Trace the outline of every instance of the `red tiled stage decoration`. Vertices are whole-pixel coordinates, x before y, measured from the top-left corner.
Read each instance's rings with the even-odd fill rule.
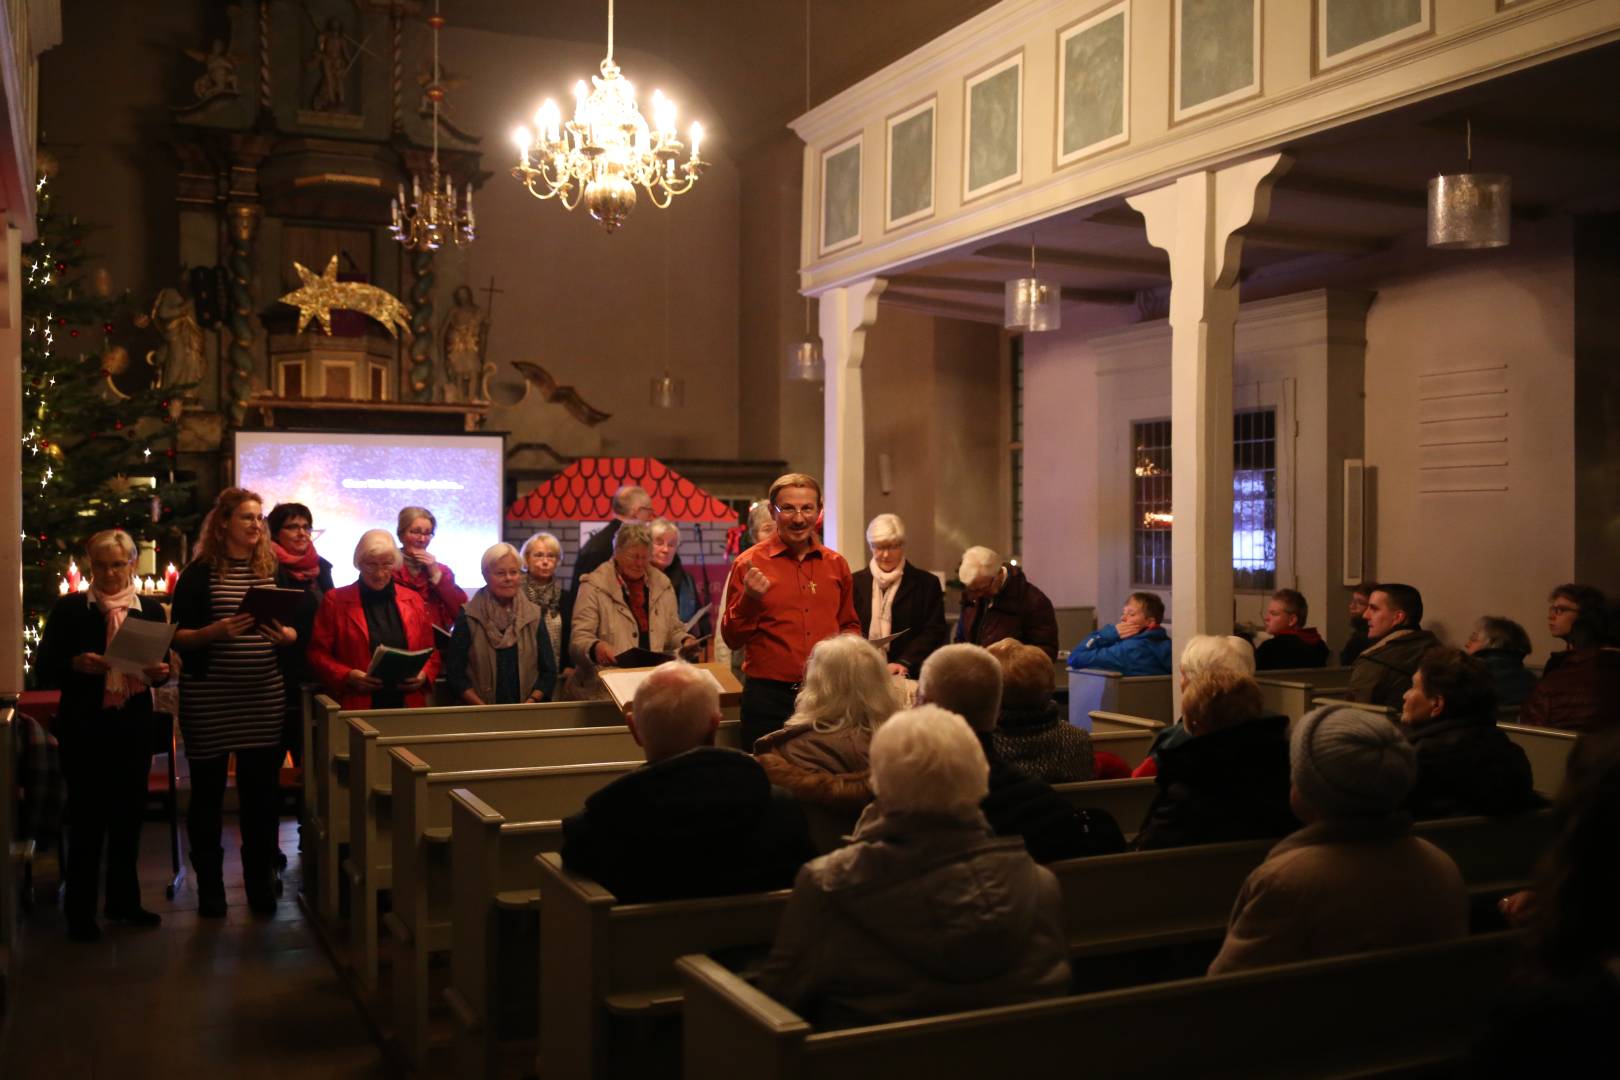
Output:
[[[636,484],[648,491],[656,515],[678,522],[736,524],[738,512],[654,458],[582,458],[511,505],[506,518],[513,521],[612,521],[611,496],[623,485]]]

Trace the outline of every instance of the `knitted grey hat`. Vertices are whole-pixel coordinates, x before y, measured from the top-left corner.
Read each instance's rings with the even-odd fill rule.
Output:
[[[1295,723],[1291,739],[1291,768],[1293,785],[1306,802],[1324,818],[1369,817],[1387,815],[1400,807],[1415,782],[1417,768],[1415,752],[1398,727],[1385,716],[1341,704],[1314,709]]]

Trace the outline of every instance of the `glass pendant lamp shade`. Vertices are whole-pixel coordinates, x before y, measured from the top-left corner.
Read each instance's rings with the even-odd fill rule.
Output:
[[[823,359],[819,343],[811,338],[806,338],[790,346],[788,352],[787,378],[794,381],[818,382],[823,380],[825,373]]]
[[[651,379],[649,399],[650,404],[658,408],[671,409],[684,406],[685,398],[685,379],[672,378],[667,372],[662,376]]]
[[[1429,181],[1428,193],[1427,246],[1442,249],[1486,249],[1506,246],[1510,241],[1511,217],[1511,178],[1503,174],[1462,173],[1436,176]]]
[[[1005,289],[1004,325],[1006,329],[1039,332],[1059,329],[1061,325],[1061,285],[1054,281],[1042,280],[1033,276],[1007,281]]]

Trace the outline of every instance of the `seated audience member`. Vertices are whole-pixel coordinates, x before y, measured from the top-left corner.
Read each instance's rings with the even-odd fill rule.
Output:
[[[427,550],[436,532],[436,518],[426,507],[410,506],[400,510],[397,526],[401,558],[394,575],[396,584],[417,593],[426,603],[434,624],[447,630],[452,626],[467,598],[466,593],[457,585],[453,571]]]
[[[1165,608],[1160,597],[1150,591],[1130,594],[1122,608],[1122,616],[1118,623],[1103,627],[1072,651],[1068,659],[1070,669],[1097,669],[1117,671],[1126,676],[1168,675],[1171,670],[1171,645],[1167,631],[1161,626]]]
[[[1089,733],[1069,723],[1066,711],[1053,699],[1054,677],[1053,661],[1043,651],[1008,638],[993,644],[988,651],[1000,662],[1003,677],[1001,707],[991,740],[1000,759],[1049,784],[1093,780],[1096,767]]]
[[[872,797],[867,782],[868,746],[875,729],[902,705],[881,653],[864,640],[850,634],[819,641],[812,649],[794,711],[784,727],[757,740],[753,751],[771,781],[805,803],[815,804],[848,815],[848,825]]]
[[[1283,716],[1263,716],[1260,690],[1252,677],[1217,668],[1192,680],[1182,700],[1183,720],[1189,738],[1158,751],[1157,792],[1132,845],[1145,850],[1285,835],[1298,826],[1289,805],[1287,721]]]
[[[957,574],[964,587],[960,614],[953,641],[986,647],[1003,638],[1013,638],[1042,649],[1050,657],[1057,657],[1058,630],[1053,606],[1044,593],[1028,581],[1020,568],[1002,563],[999,555],[989,547],[975,546],[964,552]]]
[[[757,978],[759,988],[821,1028],[858,1026],[1058,996],[1070,989],[1070,975],[1058,883],[1051,873],[1032,860],[1017,840],[996,838],[979,807],[986,794],[988,768],[977,740],[961,718],[937,707],[921,707],[896,714],[874,734],[870,748],[874,801],[862,817],[850,844],[805,865],[799,872],[773,948]]]
[[[898,632],[902,635],[884,647],[890,671],[915,680],[927,656],[947,641],[943,593],[938,577],[909,563],[905,557],[905,526],[895,514],[880,514],[871,521],[865,535],[872,555],[867,567],[853,573],[854,603],[857,615],[869,639],[878,639]]]
[[[1439,643],[1433,634],[1421,628],[1423,602],[1418,590],[1405,584],[1380,584],[1374,588],[1366,610],[1370,643],[1353,663],[1346,695],[1350,700],[1388,707],[1399,707],[1424,654]]]
[[[605,699],[608,695],[597,674],[600,668],[615,666],[617,656],[636,648],[657,653],[672,653],[690,648],[695,640],[685,632],[678,615],[673,587],[662,572],[650,566],[652,541],[649,527],[630,523],[615,532],[613,556],[582,578],[570,621],[570,650],[574,666],[574,682],[564,690],[569,700]]]
[[[1292,801],[1298,818],[1307,824],[1275,846],[1240,889],[1223,946],[1208,970],[1211,975],[1378,949],[1419,945],[1465,937],[1468,932],[1468,897],[1461,874],[1446,853],[1410,832],[1411,818],[1401,809],[1417,774],[1416,754],[1397,727],[1379,715],[1346,706],[1326,706],[1309,712],[1295,724],[1291,742]]]
[[[433,613],[417,591],[400,585],[396,573],[403,557],[387,532],[372,529],[361,536],[354,553],[353,564],[360,573],[358,581],[325,594],[317,613],[306,655],[312,671],[343,709],[419,707],[425,705],[441,664],[440,652],[433,652],[420,674],[391,688],[367,674],[375,648],[383,645],[411,651],[434,647]]]
[[[1044,782],[1002,760],[993,740],[1002,694],[1001,664],[986,649],[966,644],[953,644],[936,651],[924,664],[918,687],[917,703],[937,705],[964,718],[978,738],[989,767],[988,792],[981,807],[997,836],[1021,835],[1031,856],[1043,863],[1068,858],[1122,851],[1123,837],[1113,819],[1100,810],[1077,810]]]
[[[1315,629],[1308,627],[1308,605],[1302,593],[1286,588],[1275,591],[1268,601],[1264,618],[1264,630],[1271,636],[1255,650],[1256,669],[1271,670],[1297,668],[1320,668],[1326,666],[1330,654],[1328,646]]]
[[[1376,585],[1370,582],[1363,582],[1353,588],[1348,610],[1351,635],[1341,650],[1339,656],[1340,666],[1350,667],[1370,643],[1366,615],[1367,604]]]
[[[456,622],[443,666],[454,701],[473,706],[548,701],[554,697],[558,668],[540,608],[528,599],[522,588],[523,572],[518,551],[511,544],[499,543],[484,551],[480,567],[486,585],[468,601]]]
[[[1180,658],[1178,691],[1184,701],[1189,688],[1196,679],[1211,671],[1222,670],[1251,679],[1255,673],[1255,651],[1248,641],[1235,635],[1195,635],[1184,648]],[[1159,752],[1185,742],[1191,737],[1183,721],[1176,721],[1163,728],[1156,734],[1144,759],[1129,775],[1139,778],[1156,776]]]
[[[588,797],[582,810],[563,821],[562,860],[569,869],[594,879],[623,902],[638,902],[762,891],[787,887],[802,863],[814,854],[801,810],[786,793],[775,790],[758,764],[749,754],[712,745],[721,716],[717,686],[695,667],[673,660],[660,666],[638,686],[626,722],[646,754],[647,764]]]
[[[1524,666],[1524,661],[1531,651],[1531,645],[1527,632],[1516,621],[1498,616],[1483,616],[1477,622],[1465,645],[1466,652],[1485,665],[1492,677],[1498,706],[1520,706],[1536,684],[1536,674]]]
[[[1542,864],[1535,889],[1513,899],[1528,898],[1529,904],[1521,909],[1531,937],[1530,967],[1491,1016],[1484,1039],[1475,1046],[1468,1075],[1481,1077],[1576,1076],[1620,1075],[1620,1043],[1615,1040],[1614,1022],[1620,1015],[1620,924],[1613,916],[1620,907],[1620,876],[1615,873],[1615,853],[1620,842],[1620,738],[1612,731],[1583,736],[1569,759],[1567,775],[1554,809],[1558,824],[1553,844]]]
[[[1401,723],[1417,754],[1418,773],[1406,807],[1418,818],[1470,814],[1504,814],[1525,810],[1541,802],[1534,794],[1532,774],[1526,753],[1497,726],[1493,685],[1486,665],[1460,651],[1437,646],[1426,654],[1404,698]]]
[[[1519,722],[1586,732],[1612,723],[1620,713],[1620,650],[1613,647],[1606,598],[1601,591],[1585,585],[1565,584],[1554,590],[1550,597],[1548,623],[1551,634],[1566,642],[1566,650],[1551,654],[1542,677],[1524,701]]]

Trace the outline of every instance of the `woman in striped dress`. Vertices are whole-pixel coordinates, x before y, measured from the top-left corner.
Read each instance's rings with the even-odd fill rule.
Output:
[[[235,754],[244,883],[250,908],[258,915],[273,914],[276,905],[274,879],[284,703],[283,655],[297,643],[297,631],[276,621],[256,626],[252,616],[235,614],[249,587],[277,585],[277,562],[262,515],[262,500],[256,493],[233,487],[222,492],[203,524],[194,559],[181,574],[173,593],[172,616],[178,628],[173,642],[181,657],[180,722],[191,773],[191,795],[187,826],[199,897],[199,915],[220,918],[227,912],[223,881],[222,806],[230,756]]]

